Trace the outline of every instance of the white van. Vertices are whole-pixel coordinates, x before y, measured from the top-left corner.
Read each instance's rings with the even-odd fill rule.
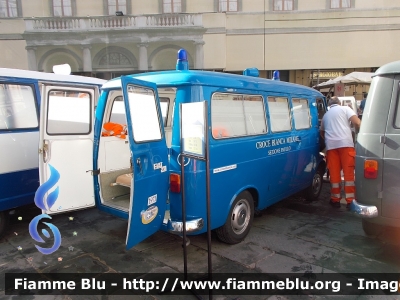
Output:
[[[387,226],[400,228],[400,120],[400,60],[382,66],[375,72],[367,98],[357,142],[356,147],[355,173],[356,179],[356,199],[353,203],[352,210],[363,218],[362,223],[365,234],[374,235],[381,233]]]
[[[352,96],[346,96],[344,97],[338,97],[341,102],[341,106],[349,106],[358,116],[358,107],[355,98]]]
[[[61,75],[31,71],[12,69],[0,68],[0,237],[5,232],[9,213],[13,212],[15,208],[28,204],[34,203],[34,196],[39,184],[38,160],[39,126],[39,117],[41,93],[41,89],[44,84],[51,85],[60,85],[91,90],[91,100],[94,104],[99,96],[100,87],[106,81],[95,78],[71,75]],[[70,101],[80,101],[78,94],[70,98]],[[93,123],[94,113],[91,113]]]

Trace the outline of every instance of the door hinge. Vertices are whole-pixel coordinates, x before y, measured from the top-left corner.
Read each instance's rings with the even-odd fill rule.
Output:
[[[383,191],[378,191],[378,199],[383,199]]]
[[[96,169],[98,170],[87,170],[86,173],[91,172],[92,177],[93,176],[101,174],[100,173],[100,169]]]
[[[386,142],[386,136],[380,136],[380,143],[385,144]]]

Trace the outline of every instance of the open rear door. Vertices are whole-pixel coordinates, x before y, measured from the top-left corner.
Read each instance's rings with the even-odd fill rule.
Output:
[[[128,230],[126,242],[127,250],[159,230],[164,218],[169,183],[168,156],[168,150],[166,144],[159,99],[155,83],[146,82],[123,76],[121,77],[128,127],[129,140],[132,160],[133,176],[131,187],[129,218]]]
[[[92,173],[93,165],[93,132],[94,106],[97,87],[79,88],[45,85],[42,89],[39,152],[39,160],[40,186],[36,194],[35,202],[45,213],[50,214],[69,211],[91,207],[95,206],[93,179]]]

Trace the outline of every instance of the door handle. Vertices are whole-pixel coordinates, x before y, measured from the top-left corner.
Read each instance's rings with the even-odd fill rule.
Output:
[[[137,158],[136,163],[139,169],[140,174],[144,173],[143,172],[141,160],[140,158]]]
[[[43,148],[41,149],[39,149],[39,153],[42,153],[43,157],[43,162],[46,163],[50,160],[50,145],[48,140],[44,140],[43,143]]]

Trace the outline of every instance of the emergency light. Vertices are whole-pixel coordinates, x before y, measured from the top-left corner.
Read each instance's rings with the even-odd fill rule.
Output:
[[[185,49],[180,49],[177,54],[177,57],[176,70],[188,70],[189,68],[187,56],[187,53]]]
[[[273,73],[273,80],[281,81],[280,80],[280,72],[277,70],[276,69]]]
[[[248,68],[243,71],[243,75],[247,76],[258,77],[259,77],[259,70],[256,68]]]

